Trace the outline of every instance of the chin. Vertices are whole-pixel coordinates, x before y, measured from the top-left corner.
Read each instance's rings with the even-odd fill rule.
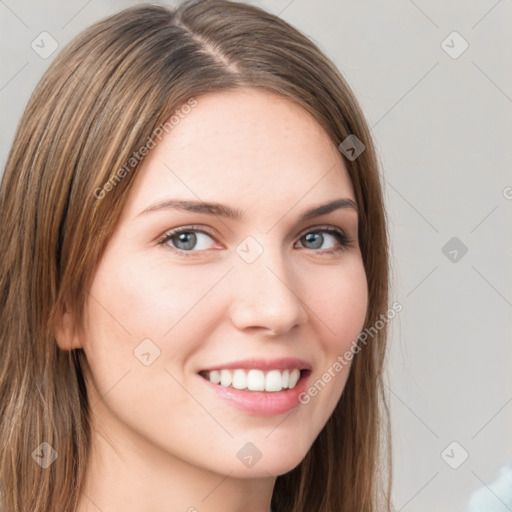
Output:
[[[285,454],[279,451],[275,451],[266,457],[264,455],[251,467],[244,468],[242,464],[234,471],[231,476],[242,479],[253,478],[267,478],[270,476],[276,477],[287,473],[291,471],[301,463],[306,454],[290,453]]]

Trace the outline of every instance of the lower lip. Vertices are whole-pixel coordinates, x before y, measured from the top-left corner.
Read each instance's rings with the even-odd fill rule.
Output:
[[[293,409],[299,405],[299,395],[306,390],[308,378],[311,372],[307,372],[299,380],[294,388],[285,390],[278,392],[270,392],[239,390],[232,387],[226,387],[213,383],[201,376],[198,377],[220,397],[228,401],[237,408],[244,411],[255,415],[268,417],[283,414]]]

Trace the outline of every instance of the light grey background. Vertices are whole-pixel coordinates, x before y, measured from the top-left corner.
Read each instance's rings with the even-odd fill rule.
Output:
[[[433,0],[343,1],[271,0],[255,3],[284,18],[311,37],[336,63],[358,96],[372,130],[382,163],[390,225],[394,279],[392,301],[397,300],[405,307],[391,325],[390,389],[394,442],[394,499],[397,510],[407,512],[464,511],[470,492],[496,478],[500,467],[512,459],[512,261],[512,182],[510,141],[512,134],[512,31],[512,4],[511,0],[451,1]],[[115,0],[54,1],[0,0],[1,67],[0,88],[1,120],[0,156],[3,169],[17,122],[33,88],[55,54],[44,60],[30,46],[42,31],[48,31],[61,47],[90,23],[121,8],[141,2]],[[451,261],[441,250],[453,236],[469,248],[464,256],[457,247],[457,261]],[[452,32],[458,31],[470,47],[456,59],[449,55],[440,44],[453,54],[463,46]],[[449,466],[459,464],[466,450],[470,457],[456,469]]]

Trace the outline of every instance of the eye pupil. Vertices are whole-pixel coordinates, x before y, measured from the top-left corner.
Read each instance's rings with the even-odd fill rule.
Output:
[[[323,235],[322,235],[318,233],[308,233],[304,237],[308,243],[313,241],[313,246],[312,248],[316,249],[321,247],[323,243]]]
[[[192,232],[184,232],[176,235],[178,240],[176,243],[178,249],[189,250],[193,248],[197,242],[196,238],[197,238],[195,234]],[[180,243],[184,243],[186,245],[179,246]]]

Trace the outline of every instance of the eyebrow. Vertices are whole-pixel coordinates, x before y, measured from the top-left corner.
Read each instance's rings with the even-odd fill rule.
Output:
[[[149,206],[138,214],[138,216],[156,211],[171,209],[177,209],[191,212],[208,214],[240,221],[243,217],[243,211],[223,204],[217,203],[187,200],[171,199],[166,199]],[[319,216],[327,214],[339,209],[352,209],[358,212],[359,210],[357,203],[350,198],[339,198],[325,204],[308,209],[300,216],[299,221],[306,221]]]

